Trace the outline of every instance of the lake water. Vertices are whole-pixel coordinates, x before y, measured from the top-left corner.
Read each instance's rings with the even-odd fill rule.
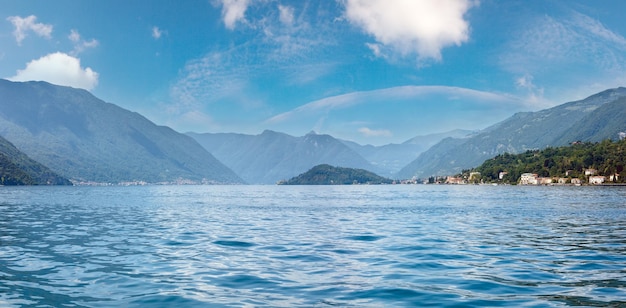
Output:
[[[0,187],[0,306],[80,307],[161,306],[207,307],[294,307],[511,306],[542,307],[577,306],[626,306],[626,187],[535,187],[489,186],[388,185],[384,186],[160,186],[132,187]]]

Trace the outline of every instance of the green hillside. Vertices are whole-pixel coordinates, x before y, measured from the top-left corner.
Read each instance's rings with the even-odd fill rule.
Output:
[[[614,182],[624,183],[626,175],[623,171],[626,164],[626,140],[616,141],[607,140],[597,143],[579,143],[568,146],[529,151],[516,155],[505,153],[488,160],[478,167],[470,171],[480,172],[480,179],[485,182],[499,182],[499,172],[508,172],[501,181],[505,183],[517,183],[522,173],[535,173],[541,177],[559,178],[563,177],[574,178],[585,178],[585,169],[595,169],[599,175],[608,176],[618,174],[622,175]],[[464,174],[470,173],[468,169]]]
[[[603,91],[581,100],[567,103],[550,108],[534,112],[522,112],[515,115],[481,131],[469,138],[452,140],[446,139],[424,152],[415,160],[400,171],[396,178],[407,179],[413,177],[423,178],[434,175],[443,175],[459,173],[463,169],[473,168],[480,165],[485,160],[503,153],[523,153],[529,150],[541,149],[551,147],[565,146],[577,140],[595,142],[610,138],[616,140],[619,132],[624,131],[626,122],[624,98],[626,97],[626,88],[622,87]]]
[[[0,185],[72,185],[70,181],[56,174],[46,167],[28,157],[28,156],[18,150],[15,146],[5,139],[0,136]]]
[[[334,167],[326,164],[322,164],[314,167],[308,171],[285,182],[282,182],[278,184],[291,185],[341,185],[364,184],[388,184],[392,183],[392,180],[379,176],[371,172],[361,169]]]

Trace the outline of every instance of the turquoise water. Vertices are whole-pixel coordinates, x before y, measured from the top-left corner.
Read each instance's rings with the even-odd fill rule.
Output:
[[[626,187],[542,187],[390,185],[386,186],[169,186],[121,187],[0,187],[0,306],[88,307],[153,306],[215,307],[296,307],[510,306],[541,307],[578,306],[626,306]]]

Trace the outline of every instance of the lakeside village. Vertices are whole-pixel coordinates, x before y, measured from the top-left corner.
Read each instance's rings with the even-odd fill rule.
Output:
[[[576,141],[567,146],[559,147],[549,147],[542,150],[529,150],[523,153],[515,154],[504,153],[487,160],[481,165],[475,168],[463,171],[459,174],[451,176],[433,176],[423,181],[414,179],[414,183],[435,184],[487,184],[496,185],[500,184],[513,185],[626,185],[626,177],[620,176],[626,168],[626,133],[620,131],[618,141],[608,139],[596,143]]]
[[[584,178],[572,177],[573,171],[567,171],[564,177],[542,177],[535,173],[522,173],[517,182],[518,185],[572,185],[578,186],[585,185],[624,185],[624,183],[618,183],[620,175],[616,173],[608,176],[598,175],[598,170],[589,168],[584,170]],[[457,185],[480,184],[491,184],[489,185],[500,184],[497,182],[490,182],[486,183],[482,180],[480,172],[471,172],[466,176],[431,177],[427,180],[423,181],[423,184],[450,184]],[[501,182],[508,173],[504,171],[499,173],[498,178]]]

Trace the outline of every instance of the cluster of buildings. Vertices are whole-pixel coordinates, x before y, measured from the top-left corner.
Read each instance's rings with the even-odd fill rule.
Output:
[[[524,173],[520,176],[519,185],[547,185],[558,184],[562,185],[565,184],[582,185],[585,180],[578,178],[568,178],[562,177],[558,178],[544,177],[540,177],[536,174],[532,173]],[[616,182],[619,178],[619,174],[614,174],[609,176],[605,176],[599,175],[596,169],[586,169],[584,174],[587,179],[587,183],[593,185],[598,185],[603,184],[608,181],[612,182]],[[572,171],[567,171],[566,176],[570,175]]]
[[[598,171],[595,169],[586,169],[584,172],[584,178],[571,177],[574,172],[572,171],[567,171],[565,175],[567,177],[542,177],[535,173],[522,173],[518,181],[519,185],[584,185],[582,184],[599,185],[609,182],[617,182],[619,178],[620,174],[615,174],[607,176],[598,175]],[[468,176],[464,177],[460,176],[448,176],[443,183],[448,184],[454,184],[459,185],[477,183],[482,183],[479,172],[471,172]],[[508,173],[506,172],[499,172],[499,180],[502,180]]]
[[[457,184],[459,185],[472,183],[476,183],[480,180],[481,174],[480,172],[470,172],[468,177],[466,178],[468,179],[461,177],[448,176],[445,181],[445,184]],[[501,172],[500,179],[501,180],[505,174],[508,174],[505,172]]]

